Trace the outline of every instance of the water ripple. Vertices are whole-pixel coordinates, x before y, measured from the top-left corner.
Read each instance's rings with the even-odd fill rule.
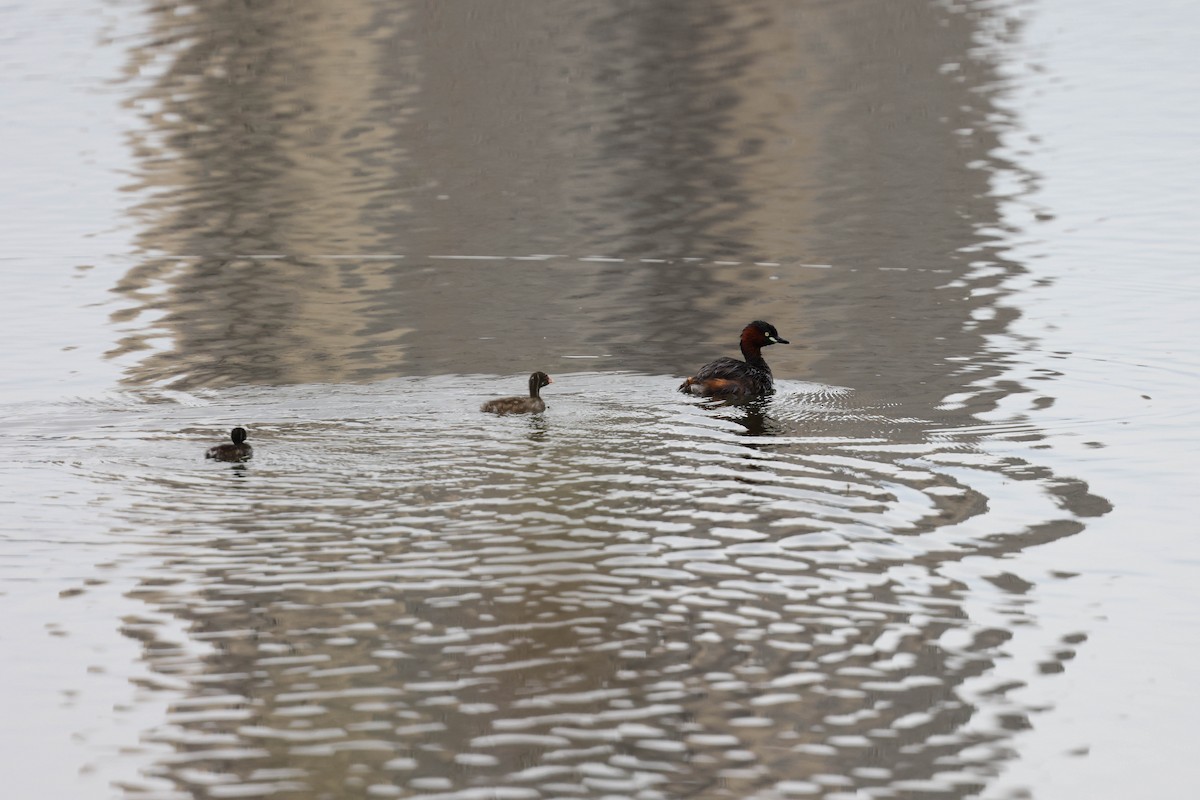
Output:
[[[176,748],[152,776],[199,795],[318,793],[330,760],[347,760],[376,795],[437,796],[789,796],[816,788],[978,784],[1024,710],[1005,705],[1002,688],[978,686],[1009,634],[965,607],[962,559],[1005,554],[1079,529],[1063,496],[1087,489],[1018,458],[989,452],[978,430],[959,440],[942,424],[863,405],[847,390],[784,382],[779,395],[758,408],[711,408],[675,394],[667,377],[582,373],[557,376],[542,418],[494,418],[477,413],[478,401],[513,381],[469,376],[388,381],[380,384],[208,392],[165,404],[152,397],[96,404],[39,429],[79,453],[43,465],[75,485],[122,540],[138,543],[145,620],[127,622],[155,673],[180,681],[171,715],[146,738]],[[244,465],[205,462],[202,450],[235,420],[249,426],[256,456]],[[1021,618],[1019,595],[995,595],[995,613]],[[188,642],[172,640],[162,616],[185,622]]]

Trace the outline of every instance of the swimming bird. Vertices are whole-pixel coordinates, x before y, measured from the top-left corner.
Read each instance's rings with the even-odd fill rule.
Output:
[[[705,365],[680,385],[679,391],[692,395],[738,401],[747,400],[772,394],[774,390],[772,371],[761,355],[761,348],[775,344],[789,344],[787,340],[780,337],[775,327],[766,321],[756,320],[747,325],[741,332],[740,347],[744,361],[726,357],[720,358]]]
[[[529,397],[518,396],[498,398],[485,402],[481,407],[481,411],[503,415],[513,414],[540,413],[544,411],[546,406],[539,393],[541,388],[554,382],[546,373],[538,371],[531,374],[529,380]]]
[[[249,459],[252,455],[252,446],[246,442],[247,432],[243,427],[236,427],[231,430],[230,437],[233,442],[214,446],[206,451],[205,457],[222,461],[243,461]]]

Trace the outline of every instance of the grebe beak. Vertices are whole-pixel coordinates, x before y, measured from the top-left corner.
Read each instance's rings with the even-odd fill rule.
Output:
[[[773,343],[789,344],[789,341],[785,339],[775,337],[768,335],[767,338]]]
[[[549,376],[547,376],[547,383],[550,384],[554,383],[554,379]]]

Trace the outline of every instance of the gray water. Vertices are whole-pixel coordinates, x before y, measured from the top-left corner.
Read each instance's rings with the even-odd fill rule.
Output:
[[[1192,4],[1163,0],[1145,8],[1078,2],[574,2],[85,3],[54,0],[4,8],[4,254],[0,561],[7,796],[49,798],[843,798],[1175,797],[1197,782],[1191,665],[1198,650],[1194,502],[1198,375],[1196,173]],[[677,394],[678,381],[710,358],[735,354],[739,329],[762,317],[793,342],[765,351],[778,379],[776,396],[749,407],[716,407]],[[521,391],[535,368],[554,375],[543,416],[497,418],[478,413],[482,400]],[[202,458],[235,424],[248,427],[255,457],[234,465]]]

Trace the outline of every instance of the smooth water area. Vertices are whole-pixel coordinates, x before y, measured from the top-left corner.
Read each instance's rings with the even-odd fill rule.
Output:
[[[1145,8],[1077,2],[547,2],[87,3],[52,0],[5,7],[0,82],[9,101],[4,167],[0,497],[0,673],[7,796],[51,798],[244,798],[1041,798],[1175,796],[1196,783],[1191,667],[1200,644],[1193,523],[1200,353],[1196,151],[1191,4],[1163,0]],[[710,358],[735,354],[739,329],[761,317],[793,343],[766,349],[779,391],[762,403],[726,408],[679,395],[678,382]],[[499,418],[478,412],[484,399],[522,392],[533,369],[552,374],[544,415]],[[202,457],[236,425],[248,427],[255,457],[232,465]]]

